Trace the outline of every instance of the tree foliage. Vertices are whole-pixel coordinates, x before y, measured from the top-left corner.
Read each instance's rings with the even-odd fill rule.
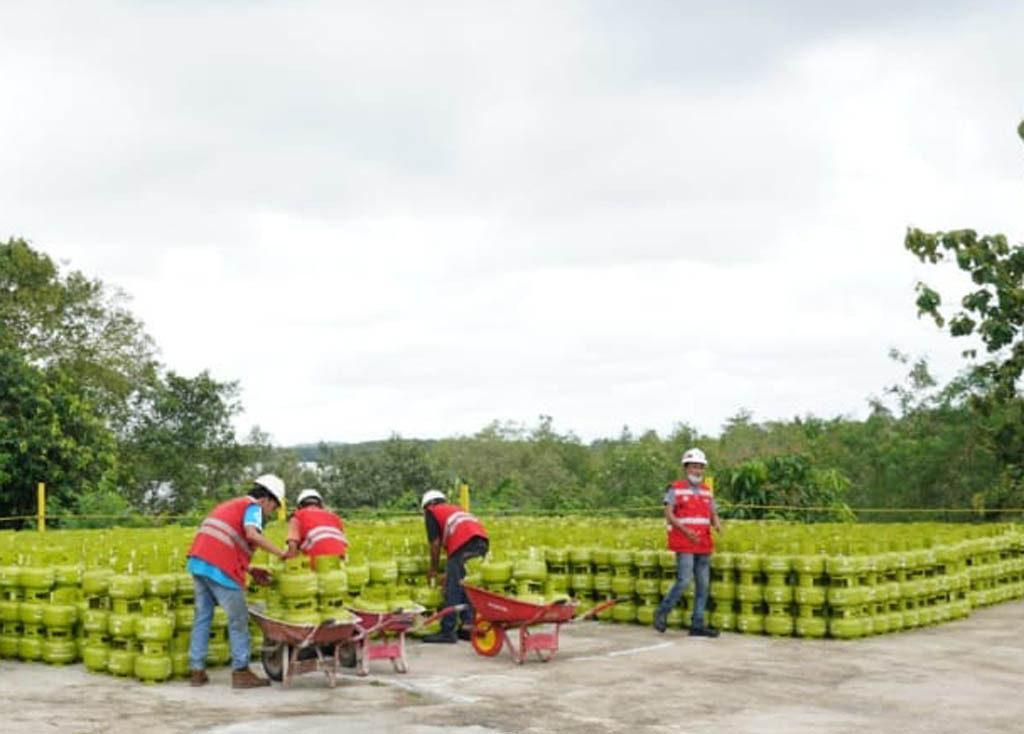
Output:
[[[40,368],[29,364],[16,353],[0,349],[0,511],[9,516],[34,514],[36,507],[36,484],[45,480],[49,496],[58,506],[70,504],[82,492],[107,491],[113,487],[116,471],[116,449],[113,435],[104,425],[78,385],[57,367]]]

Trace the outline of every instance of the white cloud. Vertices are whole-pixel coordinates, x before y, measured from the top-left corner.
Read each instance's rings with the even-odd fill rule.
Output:
[[[914,316],[913,284],[923,277],[948,293],[964,287],[955,270],[921,266],[900,245],[906,226],[1002,231],[1021,241],[1022,154],[1012,130],[1024,112],[1024,53],[1015,33],[1024,16],[1015,3],[859,5],[838,11],[816,3],[720,4],[711,16],[686,3],[576,4],[229,4],[40,3],[0,8],[0,95],[16,113],[0,116],[0,237],[23,235],[50,254],[129,292],[171,369],[240,381],[247,412],[239,428],[258,423],[281,442],[471,433],[493,418],[531,422],[542,412],[586,438],[616,433],[623,424],[666,431],[682,419],[710,432],[743,406],[762,419],[863,412],[868,397],[900,378],[888,348],[930,355],[940,377],[954,375],[963,346]]]

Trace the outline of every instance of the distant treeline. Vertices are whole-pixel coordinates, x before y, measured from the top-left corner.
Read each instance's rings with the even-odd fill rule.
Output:
[[[758,422],[748,412],[738,412],[712,437],[680,422],[668,435],[623,429],[619,435],[589,442],[555,429],[551,416],[540,416],[535,426],[496,421],[472,435],[423,440],[399,437],[358,444],[327,443],[280,448],[258,426],[239,439],[232,424],[242,408],[237,383],[178,374],[158,360],[156,346],[127,308],[124,294],[76,271],[62,272],[54,261],[20,238],[0,243],[0,527],[31,527],[38,481],[47,483],[49,514],[66,526],[173,521],[189,522],[222,499],[238,493],[256,474],[271,471],[283,476],[292,496],[305,486],[321,489],[330,505],[344,512],[415,512],[424,490],[471,485],[473,508],[486,512],[658,512],[663,489],[679,472],[679,458],[686,448],[697,445],[707,452],[723,516],[736,518],[849,519],[883,519],[1000,519],[1017,516],[1024,499],[1024,406],[1019,389],[1024,363],[1024,246],[1010,246],[1002,235],[978,237],[972,230],[932,233],[909,230],[904,246],[924,262],[950,261],[968,273],[977,290],[962,299],[962,312],[943,317],[941,295],[919,283],[916,307],[955,337],[978,335],[986,353],[947,386],[936,385],[926,363],[893,353],[908,368],[907,379],[871,401],[867,419],[806,417]],[[884,509],[929,510],[928,514],[885,514]]]

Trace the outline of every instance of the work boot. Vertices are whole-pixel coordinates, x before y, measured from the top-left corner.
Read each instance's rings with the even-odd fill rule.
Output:
[[[717,638],[720,633],[718,629],[710,626],[702,626],[698,627],[690,627],[689,636],[696,636],[713,638]]]
[[[209,678],[205,670],[201,669],[190,671],[190,685],[194,687],[203,686],[209,682]]]
[[[270,681],[254,674],[248,667],[244,669],[236,670],[232,671],[232,687],[238,689],[244,689],[270,686]]]
[[[667,621],[665,616],[659,614],[655,614],[653,620],[653,626],[656,631],[660,633],[664,633],[667,628]]]
[[[422,638],[422,642],[427,643],[442,643],[453,644],[457,642],[457,637],[455,633],[436,633],[434,634],[426,635]]]

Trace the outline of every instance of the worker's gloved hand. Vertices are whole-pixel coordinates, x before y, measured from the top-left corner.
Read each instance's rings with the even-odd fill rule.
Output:
[[[272,579],[270,572],[262,568],[250,568],[250,573],[253,579],[259,584],[265,586],[269,585],[271,583]]]

